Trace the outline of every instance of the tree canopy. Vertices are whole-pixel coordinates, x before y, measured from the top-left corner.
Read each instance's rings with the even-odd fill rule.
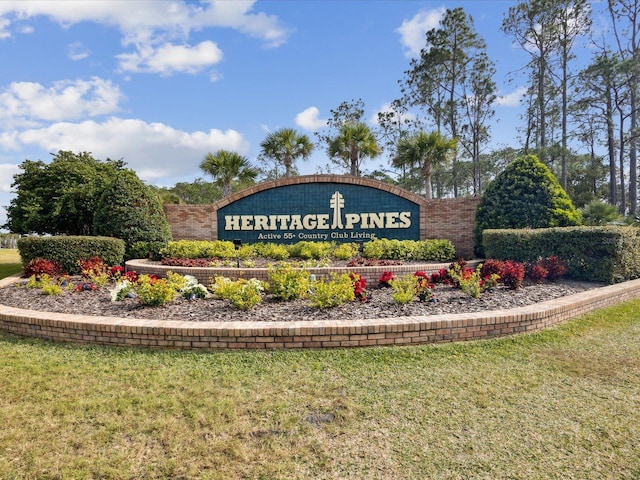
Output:
[[[298,133],[295,129],[289,128],[283,128],[267,135],[261,144],[262,154],[267,157],[275,160],[284,166],[285,170],[285,177],[290,177],[292,172],[292,167],[294,163],[298,158],[307,159],[313,150],[314,146],[307,135]]]
[[[365,123],[347,123],[341,127],[337,135],[330,140],[328,146],[328,151],[329,157],[337,164],[349,168],[350,174],[356,176],[360,174],[360,167],[363,160],[368,157],[373,158],[381,154],[382,151],[378,144],[374,134]]]
[[[15,233],[61,234],[76,235],[91,235],[93,231],[93,218],[102,192],[111,179],[118,173],[125,170],[123,162],[110,160],[103,161],[95,160],[89,152],[76,153],[68,151],[59,151],[48,164],[42,161],[25,160],[20,166],[21,172],[15,175],[12,187],[16,193],[7,209],[8,219],[4,227]]]
[[[16,190],[16,195],[8,209],[8,221],[5,227],[16,233],[32,233],[58,235],[100,235],[124,239],[127,250],[136,242],[168,241],[171,237],[170,229],[157,194],[142,182],[133,171],[125,167],[122,161],[100,161],[93,158],[89,152],[76,153],[68,151],[59,151],[48,165],[41,161],[26,160],[21,166],[22,172],[14,176],[13,186]]]
[[[223,197],[229,196],[233,191],[234,185],[248,185],[252,183],[260,172],[254,167],[253,167],[247,158],[235,152],[222,149],[214,154],[208,153],[200,164],[200,168],[214,179],[214,184],[221,188]]]

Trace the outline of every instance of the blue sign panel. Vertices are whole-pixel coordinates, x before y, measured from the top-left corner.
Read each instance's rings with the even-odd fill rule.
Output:
[[[392,238],[402,240],[419,240],[419,205],[404,198],[385,191],[366,186],[338,183],[306,183],[272,188],[242,198],[218,210],[217,215],[219,240],[239,239],[244,243],[271,242],[276,243],[294,243],[300,241],[328,241],[345,242],[366,241],[378,238]]]

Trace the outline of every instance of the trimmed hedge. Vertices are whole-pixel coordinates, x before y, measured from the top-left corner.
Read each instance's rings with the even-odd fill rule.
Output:
[[[567,263],[567,276],[577,280],[601,282],[609,284],[640,278],[640,228],[624,226],[604,226],[602,227],[561,227],[537,229],[484,230],[483,235],[483,244],[486,250],[487,258],[508,259],[524,262],[535,262],[539,256],[544,258],[554,255]]]
[[[23,265],[27,265],[33,258],[42,258],[59,262],[68,274],[79,274],[80,270],[77,264],[78,261],[95,256],[101,257],[107,265],[122,265],[126,246],[123,241],[119,239],[108,237],[82,236],[53,236],[51,237],[24,237],[19,239],[17,244]]]
[[[289,257],[308,259],[319,259],[328,258],[333,256],[345,260],[354,257],[358,254],[358,244],[327,242],[310,242],[302,241],[288,245],[268,243],[245,244],[239,251],[235,250],[232,242],[220,240],[212,241],[202,241],[180,240],[170,242],[160,251],[164,257],[187,258],[247,258],[253,256],[258,256],[280,260]],[[451,241],[447,240],[431,239],[421,241],[378,239],[364,243],[362,256],[366,258],[411,260],[424,261],[449,261],[455,259],[455,248]]]

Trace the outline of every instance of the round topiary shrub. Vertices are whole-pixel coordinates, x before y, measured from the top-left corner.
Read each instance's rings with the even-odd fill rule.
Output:
[[[539,228],[580,225],[581,219],[580,214],[549,168],[533,155],[526,155],[515,160],[491,182],[484,194],[476,211],[474,236],[475,238],[475,254],[484,258],[484,248],[482,244],[482,233],[485,229],[518,228]]]
[[[132,171],[126,170],[117,174],[103,192],[97,206],[94,216],[94,234],[119,238],[125,242],[126,248],[126,257],[131,258],[129,253],[136,242],[160,242],[164,244],[172,238],[169,224],[165,216],[159,197],[132,172]]]

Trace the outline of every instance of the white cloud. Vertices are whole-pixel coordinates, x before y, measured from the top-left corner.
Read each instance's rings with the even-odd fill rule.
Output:
[[[519,107],[522,99],[527,91],[527,87],[519,87],[514,91],[505,95],[499,95],[495,101],[495,105],[499,106],[512,107]]]
[[[90,55],[91,51],[84,46],[81,42],[77,41],[68,45],[69,52],[68,57],[72,60],[76,61],[81,60],[86,58]]]
[[[204,41],[196,46],[164,44],[155,49],[150,47],[142,47],[136,53],[122,54],[117,56],[120,61],[120,67],[122,71],[158,73],[162,75],[170,75],[177,72],[182,73],[197,73],[208,67],[216,64],[222,60],[223,54],[216,44],[210,41]],[[215,74],[212,74],[212,80],[216,78]]]
[[[88,80],[66,80],[55,82],[49,89],[39,83],[29,82],[14,82],[0,92],[0,110],[4,113],[0,118],[0,124],[6,127],[25,126],[36,126],[42,121],[58,121],[71,120],[114,113],[119,110],[119,102],[123,99],[123,95],[118,87],[110,81],[95,77]]]
[[[410,57],[417,57],[420,53],[421,49],[425,47],[425,33],[430,30],[438,27],[441,19],[446,11],[444,7],[437,9],[420,11],[413,17],[409,20],[404,20],[401,26],[396,31],[401,35],[401,43],[406,49],[405,56]]]
[[[9,193],[11,190],[11,185],[13,182],[13,176],[18,173],[20,169],[18,165],[8,164],[0,164],[0,192]]]
[[[123,159],[142,179],[150,181],[175,176],[180,176],[197,172],[199,163],[207,152],[214,152],[220,149],[232,150],[245,155],[249,153],[249,144],[238,131],[230,130],[223,131],[215,129],[208,131],[185,132],[161,123],[147,123],[138,119],[126,119],[113,117],[103,122],[85,121],[78,123],[55,123],[49,126],[0,136],[0,147],[15,149],[22,147],[38,147],[43,150],[53,152],[60,150],[81,151],[91,152],[96,159]]]
[[[295,118],[295,123],[300,127],[309,130],[316,130],[325,127],[328,120],[319,118],[320,113],[317,107],[312,106],[297,114]]]
[[[187,45],[190,33],[209,28],[231,28],[262,41],[266,47],[276,47],[286,42],[289,32],[281,24],[276,16],[252,11],[255,0],[239,0],[231,1],[209,0],[197,3],[182,1],[128,1],[116,2],[111,0],[69,1],[56,2],[49,1],[0,0],[0,39],[10,36],[11,18],[18,18],[23,22],[39,16],[44,16],[66,28],[82,22],[92,22],[118,28],[123,36],[122,43],[125,47],[132,45],[136,51],[120,54],[121,69],[125,71],[148,71],[166,74],[173,72],[197,73],[207,66],[219,62],[223,54],[213,42],[207,41],[193,47]],[[175,57],[179,54],[186,54],[186,59],[180,61]]]

